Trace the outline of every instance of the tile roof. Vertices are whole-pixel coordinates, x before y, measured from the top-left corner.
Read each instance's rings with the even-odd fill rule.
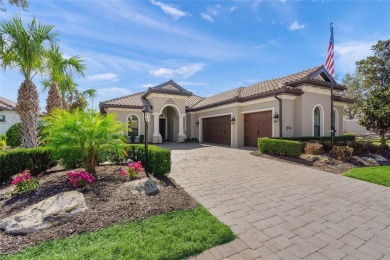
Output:
[[[2,97],[0,97],[0,109],[9,110],[15,110],[16,108],[16,103],[7,99],[6,99]]]
[[[191,109],[195,109],[203,107],[207,107],[211,105],[215,105],[229,102],[230,101],[235,100],[240,94],[241,89],[242,91],[242,87],[238,88],[221,93],[207,98],[205,98],[198,103],[191,107]]]
[[[139,93],[106,101],[100,102],[100,107],[119,107],[142,108],[145,103],[147,95],[151,93],[168,93],[189,96],[186,100],[186,108],[190,110],[200,110],[206,108],[234,102],[242,102],[247,100],[259,98],[279,93],[289,93],[299,95],[303,93],[301,89],[296,89],[300,84],[307,83],[318,85],[326,87],[330,87],[330,83],[328,78],[329,74],[325,70],[323,64],[300,72],[274,79],[268,80],[245,87],[241,87],[221,93],[205,98],[199,97],[184,89],[171,80],[152,88],[149,88],[148,91]],[[336,90],[341,90],[345,89],[344,86],[336,83],[334,86]]]

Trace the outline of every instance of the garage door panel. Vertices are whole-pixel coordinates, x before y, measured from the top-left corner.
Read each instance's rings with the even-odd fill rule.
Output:
[[[244,146],[257,146],[257,141],[259,137],[272,137],[272,111],[263,111],[265,112],[250,113],[244,115]]]
[[[224,144],[230,145],[231,143],[231,130],[230,115],[226,116],[223,116],[207,118],[202,119],[203,121],[203,128],[202,132],[203,136],[203,142],[209,143]]]

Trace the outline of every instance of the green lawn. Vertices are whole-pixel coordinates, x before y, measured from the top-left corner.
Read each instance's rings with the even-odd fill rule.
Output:
[[[4,259],[100,259],[181,259],[201,252],[210,248],[233,240],[235,236],[232,232],[229,227],[220,222],[205,209],[201,206],[194,209],[174,212],[162,215],[151,217],[147,219],[119,224],[93,232],[87,233],[71,238],[59,239],[45,242],[33,247],[28,248],[20,253],[15,255],[7,255]]]
[[[376,167],[367,167],[355,168],[350,170],[343,174],[346,176],[357,179],[363,180],[369,182],[374,183],[385,186],[390,187],[390,166],[380,166]]]
[[[368,137],[357,137],[356,140],[359,141],[369,141],[374,143],[372,144],[375,144],[379,146],[380,144],[380,137],[374,137],[376,138]],[[390,140],[387,140],[386,142],[389,146],[390,144]]]

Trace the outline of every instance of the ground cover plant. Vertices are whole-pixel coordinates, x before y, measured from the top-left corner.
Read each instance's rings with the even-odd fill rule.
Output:
[[[197,254],[210,248],[233,240],[235,237],[231,230],[225,225],[220,222],[206,210],[203,207],[199,206],[193,209],[178,211],[141,220],[119,224],[93,232],[83,234],[71,238],[59,239],[43,243],[27,249],[19,254],[5,256],[4,259],[173,259],[182,259],[189,256]]]
[[[348,171],[343,175],[345,176],[377,184],[385,186],[390,187],[390,166],[380,166],[378,167],[371,167],[355,168]]]

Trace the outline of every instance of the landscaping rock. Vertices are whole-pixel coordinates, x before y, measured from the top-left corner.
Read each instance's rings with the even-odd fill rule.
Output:
[[[159,190],[157,186],[157,182],[151,177],[147,178],[144,178],[127,182],[123,184],[123,187],[126,188],[130,189],[133,194],[138,194],[142,193],[148,196],[153,195],[159,194]]]
[[[14,186],[10,186],[0,189],[0,201],[3,200],[10,198],[12,193],[15,188]]]
[[[21,212],[0,221],[0,229],[4,229],[6,233],[13,234],[26,234],[35,232],[54,226],[63,224],[71,220],[75,216],[84,212],[87,208],[83,194],[76,191],[70,191],[66,192],[63,192],[48,198],[36,204]]]
[[[369,157],[361,157],[361,159],[365,166],[380,166],[380,165],[377,160],[374,159]]]
[[[325,157],[321,157],[319,161],[319,162],[330,165],[334,165],[336,164],[336,160],[332,159],[334,158]]]
[[[384,157],[382,155],[376,154],[371,155],[374,157],[377,162],[387,162],[388,160]]]
[[[320,159],[319,156],[313,155],[306,155],[305,158],[307,161],[314,162],[319,160]]]

